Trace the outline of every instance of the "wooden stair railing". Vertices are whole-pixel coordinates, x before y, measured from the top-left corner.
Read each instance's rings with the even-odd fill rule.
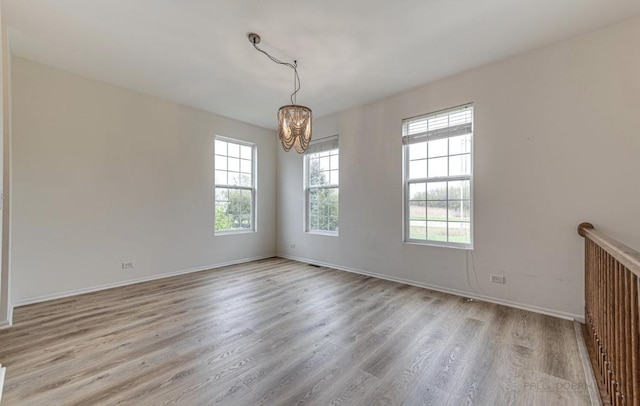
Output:
[[[640,310],[639,306],[640,276],[640,253],[594,229],[590,223],[583,223],[578,226],[578,232],[585,240],[585,340],[590,350],[591,365],[597,377],[603,402],[618,406],[640,406]]]

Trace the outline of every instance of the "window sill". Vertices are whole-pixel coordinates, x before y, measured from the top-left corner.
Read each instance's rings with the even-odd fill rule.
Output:
[[[254,230],[231,230],[227,231],[220,231],[214,232],[214,236],[223,236],[230,235],[245,234],[256,233],[256,231]]]
[[[311,235],[315,235],[326,236],[335,237],[339,236],[339,233],[337,232],[323,231],[307,231],[304,233]]]
[[[464,250],[473,251],[474,249],[473,244],[466,244],[446,242],[429,241],[419,240],[405,240],[404,243],[406,244],[422,246],[427,246],[444,248],[448,248]]]

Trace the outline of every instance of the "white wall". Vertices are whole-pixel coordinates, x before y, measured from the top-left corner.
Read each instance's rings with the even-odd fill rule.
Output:
[[[640,248],[640,20],[636,18],[614,26],[408,91],[396,96],[314,121],[314,137],[340,134],[340,237],[303,234],[302,156],[278,152],[278,252],[284,256],[300,258],[382,276],[482,296],[509,303],[546,309],[554,313],[579,317],[583,316],[583,240],[576,233],[577,224],[586,220],[634,248]],[[471,256],[462,250],[415,245],[402,243],[401,119],[470,102],[475,104],[475,211],[475,248]],[[475,263],[480,289],[467,279],[467,264]],[[506,274],[506,286],[488,283],[490,273]],[[398,75],[403,73],[399,62]]]
[[[274,132],[81,77],[15,57],[12,62],[13,144],[13,223],[11,285],[12,298],[16,304],[90,288],[194,268],[206,267],[248,258],[270,256],[275,253],[276,136]],[[213,236],[213,144],[215,134],[256,143],[258,148],[257,232],[239,235]],[[135,269],[122,271],[121,262],[135,260]]]

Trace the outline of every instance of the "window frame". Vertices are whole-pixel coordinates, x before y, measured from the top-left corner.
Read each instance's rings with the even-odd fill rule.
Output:
[[[475,107],[473,103],[468,103],[463,105],[436,111],[426,114],[404,119],[402,125],[403,201],[403,239],[405,243],[421,245],[474,250],[474,152],[475,118]],[[410,184],[424,184],[426,190],[428,183],[445,181],[450,182],[461,180],[469,180],[469,233],[470,239],[469,243],[464,243],[448,241],[432,240],[428,239],[428,230],[425,239],[410,238],[411,227],[410,204]],[[426,177],[409,179],[410,172],[409,170],[410,162],[409,150],[411,145],[442,139],[449,139],[460,134],[447,134],[446,129],[453,128],[450,126],[445,128],[439,135],[429,136],[429,131],[412,135],[406,134],[406,125],[410,122],[422,119],[426,119],[471,108],[471,124],[469,153],[470,159],[469,167],[470,171],[468,175],[461,175],[433,177]],[[457,201],[458,199],[449,200],[449,188],[447,185],[447,208],[450,201]],[[449,240],[449,221],[447,217],[447,240]],[[447,150],[447,157],[467,154],[452,154]],[[424,221],[429,222],[427,216]],[[431,130],[435,133],[439,130]]]
[[[304,202],[305,206],[304,211],[304,232],[310,234],[333,236],[339,236],[340,213],[339,210],[340,200],[339,196],[340,186],[340,181],[334,184],[315,186],[310,186],[310,163],[312,155],[321,152],[329,152],[337,150],[338,164],[338,180],[340,177],[340,157],[339,136],[335,135],[320,139],[312,143],[304,155],[304,193],[305,197]],[[311,228],[311,218],[310,214],[311,196],[312,190],[327,190],[332,189],[337,190],[338,194],[338,206],[337,225],[336,230],[323,230]]]
[[[214,191],[214,224],[213,222],[214,235],[228,235],[249,233],[253,233],[257,232],[256,222],[257,214],[256,206],[257,186],[257,144],[246,141],[223,136],[216,135],[214,139],[213,157]],[[226,155],[216,154],[215,141],[221,141],[251,148],[251,186],[247,186],[223,184],[218,184],[215,179],[216,165],[216,156],[225,156],[229,159],[228,150]],[[216,230],[216,220],[217,222],[216,209],[217,202],[216,193],[218,187],[227,189],[244,190],[249,190],[251,193],[251,210],[250,217],[251,227],[244,229],[238,229]]]

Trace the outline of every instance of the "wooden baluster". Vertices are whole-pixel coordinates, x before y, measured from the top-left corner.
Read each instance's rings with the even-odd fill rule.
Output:
[[[607,254],[607,258],[606,269],[608,277],[610,289],[609,306],[610,311],[608,315],[609,323],[609,341],[607,345],[607,352],[609,361],[610,379],[610,395],[612,404],[616,405],[616,381],[615,366],[616,362],[615,358],[616,354],[616,336],[615,315],[616,311],[615,306],[616,302],[615,293],[615,273],[613,272],[614,266],[613,260],[610,255]]]
[[[599,301],[599,307],[600,318],[598,327],[600,358],[600,363],[601,375],[604,379],[605,389],[606,387],[606,371],[604,363],[605,359],[604,358],[605,354],[604,343],[606,332],[606,325],[605,318],[606,306],[605,302],[606,298],[606,280],[604,277],[602,250],[598,247],[598,262],[597,266],[599,271],[600,286]]]
[[[621,339],[621,374],[620,381],[622,386],[621,390],[625,403],[628,398],[630,390],[628,385],[629,381],[628,356],[629,356],[628,347],[628,295],[627,276],[628,272],[626,268],[620,265],[620,269],[621,291],[620,290],[621,300],[621,329],[620,333]]]
[[[613,279],[610,274],[610,265],[611,259],[607,253],[605,256],[606,260],[605,265],[605,273],[608,286],[607,299],[607,334],[606,351],[608,363],[607,368],[607,374],[609,378],[609,394],[611,403],[615,404],[614,380],[613,371],[613,333],[614,329],[612,316],[614,311],[613,307]]]
[[[617,279],[616,264],[614,259],[609,255],[608,270],[612,284],[611,298],[612,304],[612,311],[610,315],[612,323],[611,324],[611,336],[612,342],[609,353],[610,353],[612,376],[612,389],[613,401],[615,405],[618,405],[618,380],[619,378],[617,365],[618,363],[618,329],[617,316],[618,312]]]
[[[606,299],[606,281],[603,263],[603,253],[602,249],[598,247],[597,250],[598,254],[597,265],[599,276],[599,302],[598,306],[599,318],[599,322],[597,327],[598,331],[600,358],[599,357],[600,364],[601,376],[606,389],[606,371],[604,362],[605,352],[604,343],[606,332],[606,323],[605,319],[606,305],[605,301]]]
[[[619,329],[618,333],[619,341],[619,363],[618,367],[619,371],[618,380],[620,382],[619,391],[623,397],[627,395],[626,386],[625,388],[626,382],[625,359],[626,352],[625,347],[624,316],[627,311],[624,304],[624,275],[626,274],[626,270],[617,260],[616,262],[618,269],[618,294],[619,298],[618,300],[619,304],[618,311]]]
[[[585,268],[588,269],[589,277],[585,279],[585,285],[588,292],[589,300],[585,304],[585,310],[586,338],[592,344],[592,348],[595,348],[595,345],[593,325],[593,288],[594,286],[593,281],[595,277],[593,267],[591,266],[593,258],[592,246],[589,239],[585,239]]]
[[[611,400],[614,405],[615,403],[616,384],[615,367],[615,332],[615,277],[612,273],[614,266],[612,257],[607,252],[607,261],[606,268],[608,276],[609,286],[609,312],[608,316],[609,324],[609,338],[607,346],[607,353],[609,361]]]
[[[598,292],[599,286],[598,271],[596,265],[596,249],[595,244],[588,240],[590,244],[591,248],[591,264],[590,264],[592,271],[592,294],[591,309],[590,309],[592,320],[591,328],[592,328],[591,332],[592,339],[594,342],[594,349],[598,350],[598,343],[595,342],[595,338],[597,337],[597,327],[596,329],[598,314]]]
[[[620,355],[622,352],[620,348],[622,341],[620,335],[622,328],[622,324],[620,321],[620,315],[622,307],[620,303],[620,264],[611,256],[611,270],[613,274],[613,356],[613,378],[615,382],[614,388],[615,392],[616,405],[620,405],[620,397],[622,389],[621,384],[622,373],[621,372],[622,359]]]
[[[586,331],[585,338],[591,346],[591,348],[597,348],[595,340],[595,331],[593,323],[594,321],[593,308],[594,310],[594,289],[595,285],[594,281],[596,276],[594,271],[593,262],[594,255],[593,250],[593,245],[589,239],[585,239],[585,269],[588,270],[588,277],[585,277],[585,286],[588,298],[585,302],[585,317]]]
[[[597,257],[596,246],[591,241],[587,239],[591,248],[590,266],[592,270],[592,287],[591,296],[592,298],[590,311],[591,315],[591,330],[589,331],[594,350],[595,361],[594,364],[599,367],[599,338],[597,329],[598,311],[598,304],[599,296],[598,291],[600,286],[599,283],[599,272],[596,266],[596,255]]]
[[[627,405],[633,405],[634,400],[633,385],[633,341],[632,337],[633,331],[633,323],[631,307],[633,303],[632,294],[633,296],[633,275],[630,271],[625,274],[626,295],[625,298],[626,317],[625,334],[626,335],[627,355]]]
[[[610,395],[608,372],[607,374],[608,366],[606,356],[606,350],[608,331],[608,325],[606,316],[608,312],[608,306],[607,302],[608,296],[608,290],[607,281],[605,277],[605,260],[603,251],[600,249],[600,262],[599,266],[601,271],[601,275],[603,287],[602,294],[602,325],[601,327],[602,331],[601,335],[602,357],[603,361],[602,372],[607,395]]]
[[[620,308],[622,307],[620,304],[620,274],[618,271],[618,262],[611,256],[611,268],[610,270],[613,274],[613,291],[611,292],[613,296],[613,311],[612,315],[613,319],[613,348],[612,352],[613,364],[614,396],[616,401],[616,405],[620,405],[620,365],[622,361],[620,358],[620,329],[622,325],[620,322]]]
[[[616,349],[615,353],[616,357],[615,370],[616,370],[617,396],[618,404],[622,405],[622,397],[625,393],[624,386],[624,380],[625,374],[623,369],[624,361],[624,331],[623,316],[625,309],[624,310],[623,283],[623,268],[619,262],[616,259],[614,264],[616,283],[616,290],[615,294],[616,306],[614,315],[616,319]]]
[[[631,291],[632,274],[629,270],[625,269],[624,280],[624,306],[625,310],[624,315],[624,322],[625,352],[624,356],[625,364],[625,404],[633,404],[633,397],[631,381],[632,377],[632,356],[631,333],[631,312],[630,310],[632,289]]]
[[[606,296],[605,305],[607,310],[605,315],[606,327],[606,333],[604,342],[605,358],[605,373],[606,375],[609,398],[612,403],[614,402],[612,359],[611,355],[613,330],[612,321],[613,306],[612,303],[612,286],[613,284],[610,277],[605,277],[604,279],[606,284]],[[605,276],[607,276],[610,266],[610,257],[605,251],[604,256],[603,267]]]
[[[600,255],[598,246],[587,238],[591,247],[591,267],[593,271],[593,289],[592,293],[593,297],[591,312],[592,312],[592,329],[591,334],[594,345],[594,369],[597,368],[600,373],[600,380],[604,376],[602,372],[601,326],[602,298],[603,288],[601,276],[601,270],[598,264]]]
[[[600,351],[600,370],[604,385],[607,391],[607,396],[609,393],[609,382],[607,378],[606,351],[605,347],[604,347],[607,334],[607,316],[606,318],[607,310],[607,278],[605,278],[604,261],[604,253],[602,249],[598,249],[598,268],[600,275],[600,302],[599,306],[600,312],[600,322],[598,335],[600,341],[599,345]]]
[[[632,289],[630,310],[631,312],[631,336],[632,358],[632,369],[633,375],[631,382],[633,389],[633,401],[636,403],[629,403],[634,405],[640,403],[640,307],[640,279],[634,275],[632,275]]]

